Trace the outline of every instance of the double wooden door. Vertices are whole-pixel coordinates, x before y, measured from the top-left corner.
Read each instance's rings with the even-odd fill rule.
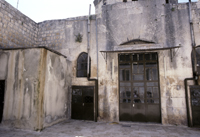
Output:
[[[88,86],[73,86],[72,89],[72,119],[89,120],[94,120],[94,87]]]
[[[159,123],[161,122],[160,101],[159,83],[158,70],[158,57],[157,53],[144,53],[142,54],[119,54],[119,82],[120,94],[119,98],[120,102],[119,104],[120,112],[120,121],[124,121],[145,122],[154,122]]]

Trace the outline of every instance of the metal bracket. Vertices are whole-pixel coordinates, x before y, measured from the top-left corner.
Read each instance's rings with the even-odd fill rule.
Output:
[[[174,57],[175,57],[180,47],[177,47],[177,50],[176,48],[172,49],[170,49],[170,53],[171,61],[172,62]]]
[[[107,52],[101,52],[102,55],[107,65]]]

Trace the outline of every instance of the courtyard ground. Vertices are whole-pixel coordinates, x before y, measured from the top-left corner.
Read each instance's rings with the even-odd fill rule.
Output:
[[[73,120],[69,120],[64,122],[63,122],[53,126],[46,128],[40,132],[25,130],[17,129],[13,129],[5,127],[2,125],[0,125],[0,137],[83,137],[81,136],[88,137],[200,137],[200,128],[191,128],[182,126],[160,125],[162,124],[134,123],[125,122],[115,123],[98,122],[86,121]]]

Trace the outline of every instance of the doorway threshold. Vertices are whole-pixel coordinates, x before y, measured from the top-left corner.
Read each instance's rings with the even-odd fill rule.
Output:
[[[125,121],[121,121],[118,123],[124,127],[130,127],[134,125],[139,125],[137,126],[142,125],[148,125],[161,126],[162,124],[161,123],[147,122],[139,122]]]

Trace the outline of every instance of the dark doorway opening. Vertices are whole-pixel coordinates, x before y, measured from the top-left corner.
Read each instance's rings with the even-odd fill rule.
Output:
[[[158,57],[157,53],[140,53],[138,54],[119,54],[119,91],[120,89],[119,97],[120,121],[124,121],[145,122],[150,122],[161,123],[160,99],[159,83],[158,58]]]
[[[72,119],[87,120],[94,120],[94,87],[90,86],[73,86],[72,89]]]
[[[5,90],[4,92],[5,88],[5,80],[0,80],[0,124],[2,121],[3,116],[4,102],[4,94]]]

